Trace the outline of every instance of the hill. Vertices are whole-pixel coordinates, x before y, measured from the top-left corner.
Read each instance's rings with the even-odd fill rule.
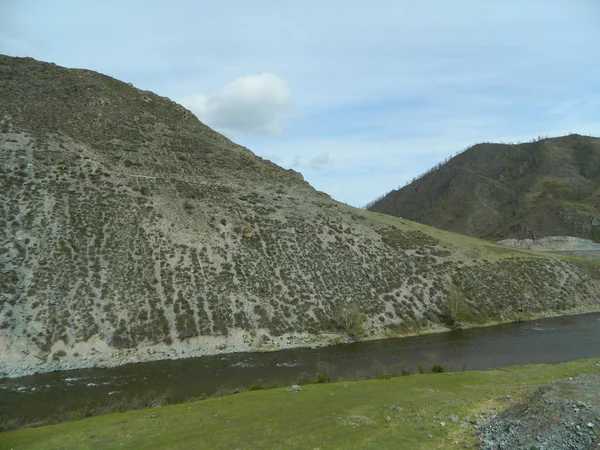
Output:
[[[515,145],[499,144],[480,144],[472,147],[403,188],[391,192],[370,206],[369,210],[402,217],[447,230],[496,241],[503,239],[537,239],[549,236],[572,236],[600,242],[600,138],[575,135],[545,139],[535,142]]]
[[[546,257],[461,236],[341,204],[310,187],[297,172],[285,170],[257,156],[199,122],[191,112],[167,99],[89,70],[69,69],[29,59],[0,56],[0,363],[0,375],[15,376],[42,371],[104,365],[232,351],[270,349],[417,331],[441,326],[509,320],[529,314],[599,309],[600,266],[592,262]]]

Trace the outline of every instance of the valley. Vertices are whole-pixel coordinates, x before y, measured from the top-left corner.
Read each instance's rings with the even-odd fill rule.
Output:
[[[0,405],[3,430],[1,448],[195,446],[199,442],[211,448],[389,448],[392,442],[415,448],[446,448],[449,442],[472,448],[484,429],[495,431],[495,420],[520,417],[515,401],[534,404],[537,390],[562,378],[598,373],[600,290],[600,261],[598,257],[598,138],[572,135],[516,145],[482,144],[465,151],[410,184],[379,199],[366,210],[346,205],[313,188],[298,171],[284,169],[204,125],[191,111],[165,97],[88,69],[72,69],[34,60],[0,55]],[[595,382],[593,377],[574,382],[584,391]]]

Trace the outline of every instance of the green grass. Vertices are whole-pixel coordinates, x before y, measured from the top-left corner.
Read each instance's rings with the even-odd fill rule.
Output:
[[[600,370],[600,363],[596,358],[553,365],[537,365],[513,367],[486,372],[437,373],[377,380],[305,385],[299,393],[292,393],[283,388],[248,392],[190,403],[102,416],[50,426],[8,432],[0,434],[0,448],[129,448],[155,448],[258,449],[262,448],[309,449],[367,449],[391,448],[422,449],[447,448],[455,442],[474,444],[473,427],[463,422],[465,416],[477,414],[480,410],[501,409],[509,405],[508,394],[516,401],[531,393],[536,387],[550,381]],[[457,415],[461,422],[451,422],[450,415]]]
[[[476,238],[462,234],[436,228],[416,222],[388,215],[367,211],[372,219],[382,224],[393,226],[402,231],[420,231],[440,241],[440,243],[454,247],[454,251],[458,251],[462,252],[462,257],[479,258],[486,258],[492,260],[498,260],[507,258],[522,257],[548,257],[548,255],[525,250],[517,249],[485,240]]]

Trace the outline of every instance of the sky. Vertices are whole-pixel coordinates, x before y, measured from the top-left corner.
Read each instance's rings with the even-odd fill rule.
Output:
[[[300,172],[313,187],[351,205],[360,206],[402,185],[445,158],[478,142],[522,142],[540,136],[556,136],[571,133],[600,135],[600,0],[369,0],[304,0],[300,2],[265,0],[87,0],[0,0],[0,54],[27,56],[65,66],[95,70],[175,100],[190,109],[203,122],[262,157]]]

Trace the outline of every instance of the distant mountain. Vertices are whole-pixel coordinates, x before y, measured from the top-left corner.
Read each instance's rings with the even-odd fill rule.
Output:
[[[549,236],[574,236],[600,242],[600,138],[573,135],[544,139],[535,142],[515,145],[501,144],[477,144],[403,188],[391,192],[369,206],[369,210],[401,217],[443,229],[495,241],[503,239],[537,239]]]
[[[89,70],[68,69],[30,59],[0,56],[0,375],[14,376],[41,371],[228,352],[324,343],[341,339],[391,335],[439,326],[514,319],[526,314],[597,309],[600,290],[600,266],[591,262],[545,257],[343,205],[310,187],[299,174],[262,159],[199,122],[192,113],[168,99]]]

